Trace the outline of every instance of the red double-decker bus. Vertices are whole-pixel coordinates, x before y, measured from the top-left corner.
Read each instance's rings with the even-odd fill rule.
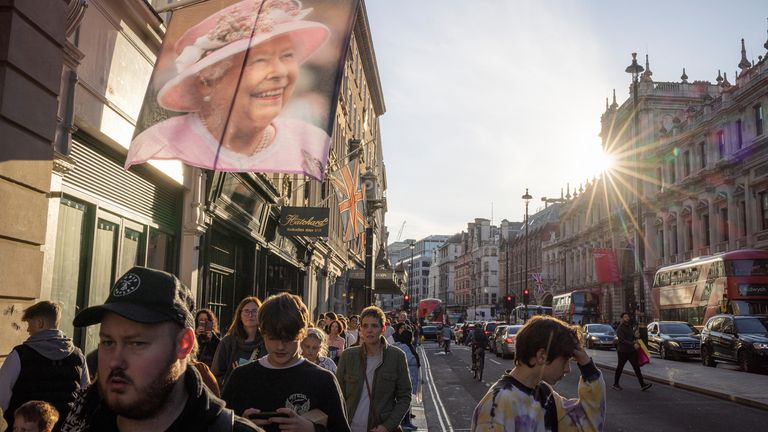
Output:
[[[698,326],[704,325],[710,317],[719,313],[730,313],[741,315],[768,314],[768,250],[738,250],[714,255],[695,258],[687,262],[661,268],[656,273],[652,290],[652,315],[663,320],[685,321]]]
[[[442,306],[442,302],[440,299],[432,298],[428,298],[419,300],[417,314],[419,323],[442,323],[443,321],[444,311]]]

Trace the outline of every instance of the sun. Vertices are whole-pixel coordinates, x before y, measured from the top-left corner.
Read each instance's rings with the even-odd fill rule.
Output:
[[[616,162],[615,156],[604,151],[600,151],[596,156],[594,163],[594,167],[597,173],[602,174],[607,172],[612,171],[615,166]]]

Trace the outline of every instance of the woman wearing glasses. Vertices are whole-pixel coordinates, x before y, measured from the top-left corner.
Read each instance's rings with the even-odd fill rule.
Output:
[[[250,296],[245,298],[239,303],[231,325],[219,344],[211,368],[219,383],[222,388],[234,368],[259,358],[267,353],[263,340],[259,330],[258,312],[261,306],[261,301],[256,297]]]

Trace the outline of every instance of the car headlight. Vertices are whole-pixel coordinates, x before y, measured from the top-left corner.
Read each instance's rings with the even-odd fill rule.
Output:
[[[591,336],[590,337],[591,340],[596,341],[600,339],[597,336],[593,335]]]
[[[768,349],[768,343],[754,343],[753,346],[756,349]]]
[[[668,344],[673,347],[679,347],[679,343],[675,341],[668,341]]]

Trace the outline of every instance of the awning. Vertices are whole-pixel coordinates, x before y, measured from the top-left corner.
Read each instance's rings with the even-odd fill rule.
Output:
[[[374,276],[374,294],[383,294],[402,295],[404,292],[397,282],[397,274],[394,270],[382,269],[376,269]],[[349,271],[349,279],[353,286],[361,286],[364,284],[365,274],[365,269],[354,269]]]

